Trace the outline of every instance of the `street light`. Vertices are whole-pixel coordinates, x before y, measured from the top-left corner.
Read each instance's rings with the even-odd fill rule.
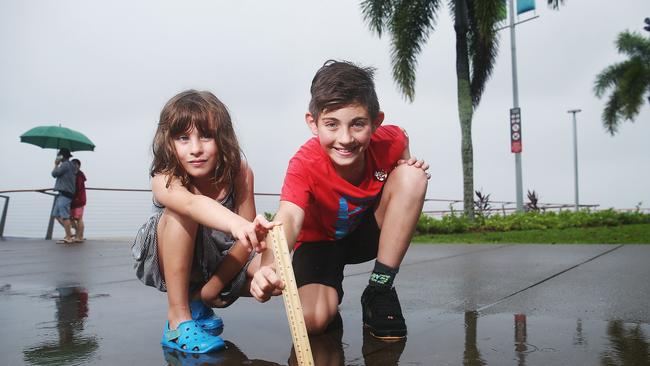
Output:
[[[574,158],[574,176],[575,188],[574,186],[575,192],[575,210],[578,211],[579,209],[579,199],[578,176],[578,161],[577,138],[576,115],[576,113],[581,112],[581,109],[573,109],[566,112],[571,113],[573,116],[572,120],[573,124],[573,136]]]
[[[508,0],[509,12],[509,20],[511,47],[512,76],[513,96],[513,107],[511,110],[511,129],[513,126],[513,114],[516,115],[516,127],[517,131],[511,131],[511,150],[515,155],[515,168],[516,190],[516,208],[517,212],[523,212],[523,185],[522,181],[521,144],[521,124],[519,103],[517,70],[516,43],[514,14],[514,0]],[[516,134],[516,139],[513,138]]]

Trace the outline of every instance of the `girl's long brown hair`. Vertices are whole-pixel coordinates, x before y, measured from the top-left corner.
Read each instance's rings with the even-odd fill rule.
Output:
[[[230,115],[225,105],[213,94],[207,91],[187,90],[176,95],[167,102],[161,112],[157,130],[152,143],[153,160],[150,170],[150,175],[163,174],[168,175],[167,186],[170,184],[172,177],[177,177],[185,187],[189,187],[191,178],[183,168],[175,153],[174,138],[186,133],[195,128],[201,135],[214,138],[217,146],[217,163],[212,180],[215,187],[229,187],[239,175],[241,168],[241,151],[232,124]]]

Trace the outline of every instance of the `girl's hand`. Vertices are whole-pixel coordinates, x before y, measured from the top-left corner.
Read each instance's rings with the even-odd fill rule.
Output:
[[[210,307],[217,308],[224,308],[229,305],[232,301],[228,301],[224,300],[219,296],[218,296],[208,301],[204,301],[204,303]]]
[[[421,159],[419,160],[415,157],[411,157],[407,160],[403,159],[398,160],[397,165],[406,164],[410,166],[414,166],[414,167],[422,169],[427,175],[427,179],[431,179],[431,175],[428,172],[429,167],[430,167],[428,163]]]
[[[265,250],[267,247],[265,239],[268,233],[271,229],[280,223],[275,221],[270,222],[262,215],[257,215],[253,221],[253,223],[255,226],[255,230],[259,244],[259,246],[255,247],[256,252],[260,253]]]
[[[247,221],[246,221],[240,226],[233,228],[232,233],[233,237],[241,242],[249,251],[254,250],[259,253],[266,249],[265,237],[270,229],[271,229],[278,224],[275,222],[269,222],[263,215],[257,215],[252,223]]]

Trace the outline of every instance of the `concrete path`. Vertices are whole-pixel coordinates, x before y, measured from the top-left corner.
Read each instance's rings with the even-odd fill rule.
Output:
[[[311,338],[316,365],[590,365],[613,364],[650,365],[650,245],[436,245],[416,244],[411,247],[395,283],[410,330],[406,341],[391,343],[379,342],[362,330],[359,298],[367,282],[372,263],[348,267],[344,284],[345,296],[341,305],[344,331]],[[164,352],[159,343],[166,316],[166,295],[143,285],[133,276],[129,240],[91,241],[76,245],[58,245],[51,241],[26,239],[7,239],[0,242],[0,322],[3,336],[0,345],[0,365],[163,365],[168,364],[269,365],[290,363],[291,340],[281,297],[262,305],[251,299],[241,299],[229,308],[218,311],[225,323],[224,339],[228,341],[228,351],[199,357]]]

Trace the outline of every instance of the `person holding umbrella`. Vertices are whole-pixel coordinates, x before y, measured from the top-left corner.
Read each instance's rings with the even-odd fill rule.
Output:
[[[51,174],[56,180],[54,190],[58,192],[55,202],[52,214],[63,227],[65,231],[65,238],[56,242],[59,244],[73,244],[74,240],[71,229],[70,212],[71,203],[74,196],[75,190],[76,171],[74,166],[70,161],[71,154],[69,148],[61,148],[54,163],[54,168]]]
[[[55,149],[59,151],[52,174],[57,179],[54,190],[59,192],[55,199],[52,214],[64,228],[66,232],[66,237],[58,243],[72,243],[74,240],[71,231],[72,224],[70,218],[70,202],[73,198],[75,191],[75,171],[73,166],[69,159],[72,155],[69,152],[80,151],[94,151],[95,145],[89,138],[80,132],[64,127],[59,124],[58,126],[52,125],[46,125],[34,127],[21,135],[20,142],[31,144],[46,149]],[[52,221],[50,221],[46,238],[51,238],[52,230]]]

